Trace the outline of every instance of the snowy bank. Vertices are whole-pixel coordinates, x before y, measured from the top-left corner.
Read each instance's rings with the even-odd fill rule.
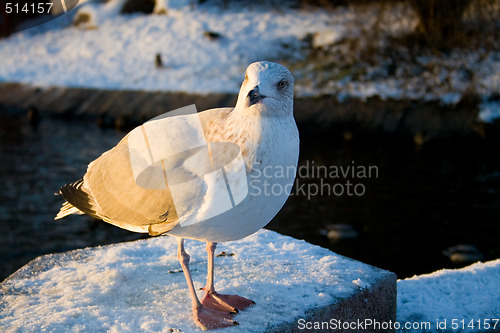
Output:
[[[112,5],[121,2],[116,0],[104,4],[86,3],[63,16],[40,27],[20,32],[0,41],[0,58],[2,62],[0,69],[0,81],[19,82],[43,85],[113,89],[179,91],[204,94],[208,93],[237,92],[243,80],[246,67],[253,61],[268,59],[279,59],[285,54],[292,59],[300,46],[300,38],[309,31],[324,30],[329,19],[329,12],[314,12],[316,13],[289,11],[279,14],[273,11],[242,7],[237,10],[225,10],[216,6],[205,5],[193,10],[187,0],[174,7],[170,7],[167,15],[118,14]],[[96,29],[82,30],[72,25],[72,17],[79,11],[88,10],[96,21]],[[221,37],[215,40],[206,37],[207,32],[219,33]],[[156,54],[161,56],[163,66],[159,69],[155,64]]]
[[[405,99],[433,101],[454,105],[471,93],[487,99],[500,91],[500,53],[495,51],[453,51],[446,55],[428,53],[415,57],[404,52],[378,56],[371,64],[358,56],[370,41],[363,30],[376,25],[382,35],[381,48],[386,47],[387,40],[403,36],[415,29],[416,19],[407,13],[403,5],[392,6],[383,12],[378,6],[342,7],[329,10],[301,10],[280,6],[237,3],[226,8],[211,1],[194,7],[188,0],[168,1],[167,15],[119,14],[123,0],[113,0],[103,4],[86,2],[64,15],[39,27],[17,33],[6,39],[0,40],[0,81],[25,83],[41,86],[80,87],[113,90],[138,90],[201,93],[236,93],[244,76],[244,70],[249,63],[264,59],[282,62],[290,67],[296,78],[296,93],[298,97],[330,95],[341,101],[350,97],[364,100],[377,96],[383,99]],[[76,27],[72,23],[84,14],[89,17],[88,26]],[[324,58],[309,58],[312,53],[326,53]],[[161,67],[154,63],[158,54],[161,59]],[[381,14],[383,19],[376,23]]]
[[[342,123],[368,125],[367,130],[377,129],[425,138],[448,137],[450,132],[458,132],[461,136],[484,131],[477,126],[477,122],[491,122],[499,116],[497,95],[500,90],[500,52],[483,50],[471,51],[455,50],[446,55],[429,53],[414,57],[406,51],[394,50],[395,54],[376,55],[372,63],[362,59],[360,55],[370,41],[363,30],[376,25],[382,36],[381,47],[387,47],[387,41],[407,34],[415,29],[415,19],[408,15],[402,5],[393,6],[383,14],[378,6],[343,7],[327,10],[316,9],[300,10],[283,6],[234,3],[225,8],[221,3],[209,2],[194,7],[188,0],[168,1],[167,15],[119,14],[123,0],[114,0],[104,3],[86,2],[62,16],[41,26],[20,32],[0,41],[0,82],[20,83],[42,89],[63,88],[77,88],[113,91],[163,92],[198,95],[235,95],[238,91],[248,63],[264,59],[283,63],[291,69],[296,79],[296,97],[305,99],[329,97],[341,116],[329,115],[337,110],[323,108],[306,119],[322,124]],[[441,114],[435,105],[457,110],[456,114],[465,115],[465,120],[457,119],[453,112],[447,112],[441,122]],[[375,100],[387,102],[388,106],[373,107],[369,110],[359,104]],[[387,115],[398,101],[413,104],[407,108],[396,107],[397,116]],[[428,112],[416,113],[425,108],[432,104],[431,121]],[[85,24],[74,25],[83,16],[90,18]],[[18,104],[23,104],[25,99],[17,95]],[[407,132],[404,122],[413,122]],[[384,14],[380,24],[374,22]],[[195,102],[186,100],[185,106]]]
[[[484,263],[477,263],[462,269],[453,270],[447,269],[398,281],[398,322],[420,323],[425,322],[430,324],[431,330],[416,329],[400,330],[402,332],[500,332],[500,259]]]
[[[188,332],[199,331],[191,319],[189,294],[176,255],[176,243],[173,237],[158,237],[143,240],[43,256],[29,263],[0,284],[0,324],[7,332],[16,330],[63,332]],[[396,320],[396,278],[394,274],[341,256],[320,247],[266,230],[262,230],[242,240],[220,244],[218,251],[228,254],[216,257],[216,289],[223,293],[233,293],[252,298],[257,304],[235,316],[240,325],[223,331],[227,332],[260,332],[300,330],[299,322],[326,321],[333,319],[355,321],[361,318],[369,318],[383,321]],[[191,256],[191,270],[196,288],[200,287],[205,283],[207,261],[204,243],[188,241],[185,248]]]

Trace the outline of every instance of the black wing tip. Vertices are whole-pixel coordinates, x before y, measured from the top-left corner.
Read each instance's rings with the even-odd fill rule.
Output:
[[[80,190],[80,188],[83,183],[83,179],[80,179],[76,181],[71,183],[66,184],[63,186],[59,188],[59,194],[63,196],[66,199],[65,195],[71,195],[76,190]]]
[[[84,213],[99,219],[101,218],[96,212],[93,208],[91,203],[95,200],[86,191],[81,188],[84,182],[82,178],[72,183],[67,184],[63,186],[59,189],[59,192],[63,197],[66,201],[76,208]]]

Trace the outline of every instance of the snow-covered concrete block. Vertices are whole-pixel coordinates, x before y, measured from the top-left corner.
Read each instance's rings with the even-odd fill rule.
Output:
[[[9,331],[17,330],[62,332],[75,331],[98,332],[191,332],[198,330],[191,318],[189,293],[176,254],[176,242],[173,237],[161,237],[42,256],[29,263],[0,284],[0,326]],[[215,259],[215,286],[218,292],[239,294],[255,301],[256,305],[234,316],[240,325],[223,330],[225,332],[242,332],[313,331],[317,325],[332,327],[343,323],[369,320],[383,322],[396,319],[396,277],[393,273],[340,256],[326,249],[267,230],[262,230],[244,239],[220,244],[216,253],[225,252]],[[202,287],[205,282],[207,261],[204,243],[187,240],[186,249],[191,256],[191,269],[195,286]]]

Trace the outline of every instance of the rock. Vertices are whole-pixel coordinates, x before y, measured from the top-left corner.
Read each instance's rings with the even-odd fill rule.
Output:
[[[443,251],[443,254],[449,258],[451,262],[458,265],[469,264],[479,261],[484,260],[484,256],[476,247],[472,245],[461,244],[459,245],[453,246]]]
[[[162,68],[163,66],[162,57],[161,59],[161,54],[157,53],[155,57],[155,66],[158,68]]]
[[[351,225],[345,224],[335,224],[331,225],[327,225],[326,228],[326,237],[333,242],[337,242],[345,240],[350,240],[354,239],[358,237],[358,233],[356,231]]]
[[[220,33],[219,33],[211,31],[205,31],[204,34],[204,36],[208,39],[212,41],[215,41],[223,37],[222,36]]]

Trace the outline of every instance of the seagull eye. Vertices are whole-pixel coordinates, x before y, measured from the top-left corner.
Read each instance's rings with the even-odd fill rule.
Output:
[[[287,86],[287,81],[285,80],[281,80],[277,85],[278,89],[282,90],[283,89]]]

